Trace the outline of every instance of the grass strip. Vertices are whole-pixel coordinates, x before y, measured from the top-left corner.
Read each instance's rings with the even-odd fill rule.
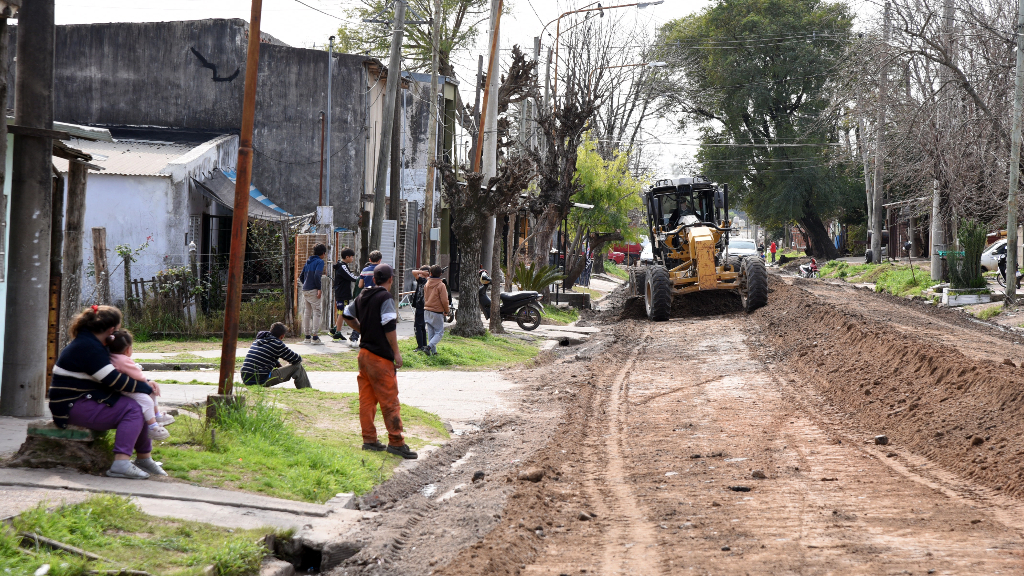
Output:
[[[544,317],[563,325],[570,324],[578,320],[579,314],[577,310],[573,308],[565,309],[559,308],[549,304],[545,304],[543,310]]]
[[[158,518],[146,515],[128,498],[110,495],[100,495],[80,503],[50,511],[44,502],[12,519],[14,531],[0,530],[0,574],[32,574],[44,564],[50,564],[49,576],[81,576],[88,570],[142,570],[152,574],[201,575],[207,566],[214,566],[215,573],[221,576],[241,576],[257,573],[266,549],[255,541],[273,530],[267,529],[245,530],[231,530],[194,522]],[[37,547],[27,550],[19,546],[16,531],[32,532],[96,554],[110,561],[87,561],[79,556]]]
[[[431,356],[415,352],[416,344],[415,339],[411,338],[398,341],[403,360],[403,370],[430,370],[460,368],[502,368],[531,360],[538,354],[538,349],[534,344],[534,339],[529,337],[525,339],[512,335],[493,335],[488,333],[482,336],[467,338],[446,334],[437,347],[437,355]],[[358,371],[357,354],[311,354],[302,358],[307,371]]]
[[[612,262],[605,262],[605,272],[607,275],[615,277],[625,281],[628,280],[628,273],[623,266],[616,264]]]
[[[917,267],[913,268],[909,265],[889,263],[875,264],[851,264],[845,261],[833,260],[821,267],[820,276],[827,278],[835,278],[857,283],[874,283],[876,292],[884,292],[901,297],[910,296],[920,296],[925,290],[939,283],[931,279],[930,274]]]
[[[245,395],[246,404],[224,408],[213,425],[202,416],[198,419],[181,416],[171,428],[172,437],[154,447],[155,458],[162,461],[165,469],[172,477],[206,486],[250,491],[281,498],[323,503],[341,492],[363,493],[389,477],[401,459],[385,453],[363,451],[358,415],[357,395],[330,393],[312,389],[284,390],[237,387],[236,391]],[[408,442],[414,449],[448,437],[442,422],[434,415],[403,404],[402,411]],[[382,438],[386,438],[382,418],[377,418],[377,426]]]

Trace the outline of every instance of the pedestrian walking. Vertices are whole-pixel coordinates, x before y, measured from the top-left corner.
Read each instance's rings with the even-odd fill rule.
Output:
[[[323,258],[327,251],[325,244],[317,244],[314,248],[313,255],[309,257],[300,274],[300,281],[302,281],[302,318],[304,338],[304,343],[317,345],[322,344],[318,334],[320,330],[322,297],[321,280],[325,266]]]
[[[344,307],[348,305],[353,298],[352,285],[360,280],[360,276],[351,270],[350,266],[354,261],[356,252],[351,248],[345,248],[341,251],[339,261],[333,266],[334,276],[333,287],[337,313],[336,324],[332,329],[332,335],[334,340],[344,340],[341,330],[344,323],[342,314]]]
[[[442,269],[439,265],[430,266],[430,276],[424,287],[424,317],[428,341],[426,353],[432,356],[437,354],[437,345],[443,336],[444,328],[444,319],[449,313],[449,300],[447,288],[441,279]]]
[[[378,249],[370,252],[368,257],[369,261],[360,273],[360,278],[357,284],[357,292],[375,285],[374,272],[376,266],[380,264],[382,260],[382,254]],[[358,331],[354,329],[350,338],[350,343],[351,347],[355,348],[359,347],[359,341],[360,335]]]
[[[424,296],[424,288],[430,275],[430,267],[425,265],[418,270],[414,270],[411,272],[415,280],[416,288],[412,300],[412,304],[415,310],[414,331],[417,344],[415,351],[422,352],[426,351],[428,344],[424,312],[425,299]]]
[[[777,245],[775,241],[772,241],[769,247],[769,250],[771,254],[771,260],[773,264],[776,262],[776,257]]]
[[[302,357],[286,346],[283,341],[288,329],[284,324],[278,322],[271,325],[270,330],[259,332],[250,347],[240,370],[241,381],[245,385],[256,385],[268,387],[292,380],[297,389],[312,387],[307,374],[301,363]],[[279,360],[288,361],[288,366],[282,367]]]
[[[398,396],[397,371],[402,365],[402,358],[397,339],[397,309],[390,291],[394,280],[392,268],[386,264],[380,264],[374,267],[373,276],[374,285],[363,289],[360,293],[345,309],[343,313],[346,323],[361,334],[358,361],[359,373],[357,377],[359,398],[359,412],[364,451],[386,451],[406,459],[416,459],[418,455],[405,444]],[[389,440],[387,447],[379,442],[374,420],[379,403]]]

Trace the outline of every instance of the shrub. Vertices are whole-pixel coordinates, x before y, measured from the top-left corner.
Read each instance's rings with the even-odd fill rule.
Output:
[[[528,268],[524,263],[518,263],[514,269],[513,282],[519,286],[521,290],[542,292],[548,288],[551,284],[565,279],[565,276],[559,273],[556,266],[547,265],[538,267],[532,262]]]
[[[961,220],[958,232],[959,251],[954,250],[947,253],[947,259],[949,266],[950,281],[953,288],[959,289],[982,288],[988,284],[982,274],[980,261],[982,253],[985,247],[987,232],[986,227],[977,220]]]

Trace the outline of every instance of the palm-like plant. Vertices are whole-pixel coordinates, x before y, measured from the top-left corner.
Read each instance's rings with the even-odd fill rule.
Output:
[[[539,292],[543,291],[553,284],[564,279],[564,275],[559,273],[557,267],[552,265],[547,265],[538,267],[533,262],[528,266],[521,262],[515,266],[513,277],[513,282],[519,286],[521,290],[528,291],[535,291]]]

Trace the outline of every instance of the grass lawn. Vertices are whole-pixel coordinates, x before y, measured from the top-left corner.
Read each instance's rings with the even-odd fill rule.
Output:
[[[166,353],[179,352],[189,352],[193,351],[217,349],[221,346],[222,339],[210,337],[208,338],[199,338],[192,340],[154,340],[142,342],[136,340],[132,347],[134,352],[162,352]]]
[[[363,451],[358,416],[358,395],[326,392],[313,389],[285,390],[240,387],[235,388],[246,395],[246,408],[228,408],[211,430],[203,416],[200,421],[181,414],[173,425],[171,438],[154,446],[154,458],[161,461],[170,476],[202,485],[255,492],[282,498],[322,503],[341,492],[363,493],[388,478],[401,459],[390,454]],[[446,439],[448,434],[437,416],[403,404],[402,416],[408,442],[413,449]],[[386,432],[378,409],[377,427],[380,437],[386,442]]]
[[[919,267],[914,267],[904,264],[885,263],[879,264],[851,264],[843,261],[835,260],[827,263],[821,267],[820,273],[822,277],[842,279],[849,282],[875,283],[877,292],[885,292],[898,296],[920,296],[923,291],[938,283],[930,278],[930,274]]]
[[[543,314],[545,318],[565,325],[570,324],[578,320],[579,314],[575,308],[563,309],[557,307],[549,304],[545,304],[543,310]]]
[[[134,570],[163,575],[200,575],[207,566],[213,565],[218,576],[244,576],[257,573],[266,549],[256,541],[272,531],[268,529],[248,530],[231,530],[194,522],[156,518],[143,513],[127,498],[110,495],[100,495],[78,504],[48,511],[43,503],[13,519],[13,530],[30,532],[86,550],[109,560],[88,562],[79,557],[43,548],[27,550],[18,545],[18,537],[8,530],[0,530],[0,574],[34,574],[43,564],[49,564],[49,576],[76,576],[87,574],[87,570]]]
[[[592,300],[596,300],[605,294],[601,292],[593,289],[577,285],[574,285],[572,290],[579,293],[583,293],[590,294]]]
[[[628,280],[628,273],[624,267],[609,261],[605,263],[605,273],[610,276],[618,278],[622,280]]]
[[[497,335],[486,334],[480,337],[466,338],[445,333],[437,348],[438,353],[435,357],[415,352],[416,343],[414,338],[400,340],[399,345],[403,360],[403,370],[430,370],[460,368],[500,368],[532,360],[539,351],[532,338],[525,340],[512,335]],[[308,371],[358,371],[357,354],[349,353],[341,354],[329,354],[307,355],[302,359]]]

